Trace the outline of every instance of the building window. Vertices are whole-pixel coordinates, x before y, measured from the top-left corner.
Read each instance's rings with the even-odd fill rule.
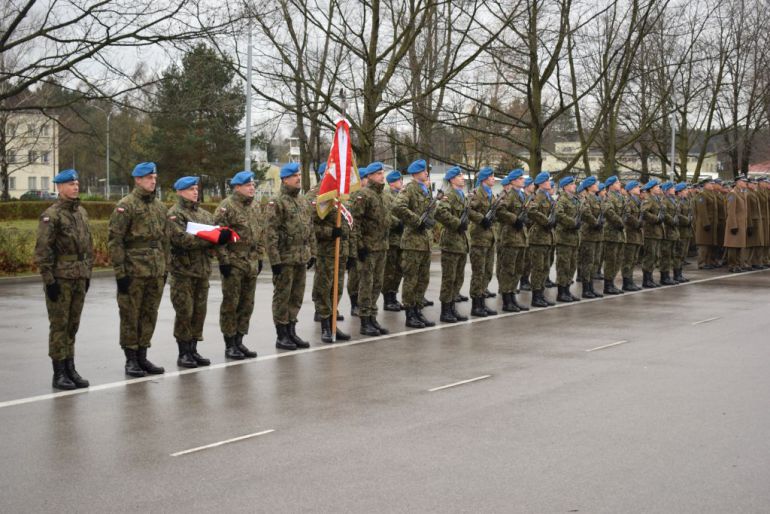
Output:
[[[41,190],[49,190],[49,177],[41,177],[41,185],[40,183]]]
[[[27,125],[27,133],[29,136],[33,136],[37,135],[37,128],[35,124],[34,124],[31,123]]]
[[[49,124],[45,124],[41,126],[41,130],[40,135],[46,137],[48,137],[50,134],[50,126]]]
[[[16,163],[16,152],[12,150],[9,150],[6,155],[7,161],[10,165]]]
[[[8,123],[7,126],[7,136],[12,137],[16,135],[17,128],[17,124],[13,123]]]
[[[29,150],[28,153],[28,162],[31,164],[37,162],[38,158],[38,154],[37,151],[33,150]]]
[[[50,152],[48,151],[44,151],[40,153],[40,158],[41,162],[46,164],[50,163]]]
[[[36,190],[37,188],[37,177],[28,177],[28,190]]]
[[[9,189],[11,190],[15,190],[16,188],[16,178],[14,177],[9,177]]]

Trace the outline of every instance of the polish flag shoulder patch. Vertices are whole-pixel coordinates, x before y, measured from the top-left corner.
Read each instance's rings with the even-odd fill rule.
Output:
[[[48,223],[50,221],[50,217],[46,216],[45,215],[42,219],[43,224],[44,223]]]
[[[124,213],[125,211],[126,210],[122,207],[117,207],[117,209],[116,209],[118,213]]]

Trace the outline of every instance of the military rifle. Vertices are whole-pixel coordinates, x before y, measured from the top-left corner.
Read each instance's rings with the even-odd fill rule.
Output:
[[[495,221],[497,211],[500,205],[505,198],[508,194],[508,190],[503,190],[492,202],[489,208],[484,217],[486,219],[491,223]]]
[[[420,217],[419,221],[419,225],[431,228],[435,225],[435,221],[432,216],[439,202],[444,196],[443,190],[438,189],[436,193],[435,197],[432,197],[430,202]]]

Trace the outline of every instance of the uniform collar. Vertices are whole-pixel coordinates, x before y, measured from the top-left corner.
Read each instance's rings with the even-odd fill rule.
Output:
[[[133,194],[146,203],[150,203],[154,200],[155,196],[155,191],[149,192],[143,189],[138,186],[135,186],[132,192]]]
[[[67,210],[76,211],[80,205],[80,199],[78,198],[72,199],[68,199],[63,197],[59,197],[58,203],[59,203],[61,207]]]
[[[384,184],[380,184],[375,182],[370,181],[368,185],[366,186],[372,189],[378,193],[382,193],[384,189]]]
[[[253,197],[248,197],[238,192],[233,192],[232,197],[234,200],[244,205],[248,205],[252,203],[253,199]]]
[[[301,188],[296,188],[290,187],[283,183],[280,190],[283,195],[287,195],[293,197],[297,197],[299,193],[300,189]]]
[[[197,210],[198,206],[198,202],[191,201],[187,199],[180,196],[178,198],[178,202],[181,207],[186,209]]]

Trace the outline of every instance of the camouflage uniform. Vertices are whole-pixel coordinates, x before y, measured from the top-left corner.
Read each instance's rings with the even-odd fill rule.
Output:
[[[577,270],[577,260],[579,240],[580,217],[582,208],[580,200],[576,195],[565,192],[560,195],[556,205],[556,225],[555,232],[556,254],[557,285],[563,288],[568,288]]]
[[[495,199],[491,190],[480,184],[470,195],[470,201],[469,218],[472,223],[470,229],[470,259],[472,275],[471,274],[470,294],[471,298],[483,298],[494,269],[495,251],[495,234],[492,226],[486,228],[481,224]]]
[[[467,228],[460,231],[460,221],[466,206],[467,201],[463,192],[451,187],[449,191],[442,199],[437,206],[435,217],[442,226],[440,239],[442,276],[440,294],[440,303],[445,304],[453,303],[459,293],[464,281],[465,267],[469,250]]]
[[[599,198],[593,193],[587,192],[584,198],[583,208],[581,212],[580,243],[578,261],[578,274],[585,288],[585,284],[590,284],[596,271],[600,264],[600,247],[603,237],[603,222],[601,214],[603,207]]]
[[[349,242],[349,257],[352,261],[348,269],[348,276],[347,289],[348,295],[351,301],[351,314],[355,316],[359,316],[358,299],[358,293],[360,286],[360,262],[358,261],[357,250],[358,246],[356,230],[351,230],[351,238]],[[360,189],[350,195],[349,200],[351,207],[355,202],[357,197],[362,193]],[[356,221],[354,217],[353,224],[355,229]]]
[[[253,198],[248,197],[234,191],[230,196],[223,200],[215,211],[214,224],[229,227],[239,235],[239,241],[216,247],[216,251],[220,266],[230,266],[230,275],[221,277],[223,298],[220,308],[220,329],[226,340],[231,337],[248,334],[250,320],[254,307],[255,290],[261,261],[264,254],[263,229],[260,222],[260,212],[258,202]]]
[[[659,269],[662,274],[670,273],[673,267],[673,254],[674,248],[679,239],[679,234],[678,230],[679,224],[679,216],[678,214],[679,208],[675,199],[669,196],[665,196],[662,202],[664,209],[664,237],[661,242]]]
[[[388,247],[382,289],[386,294],[391,293],[394,295],[398,292],[403,275],[403,271],[401,267],[401,238],[403,234],[404,227],[402,221],[391,212],[390,219],[390,225]],[[398,193],[388,188],[384,194],[388,208],[392,211]]]
[[[46,306],[50,325],[49,334],[49,356],[54,362],[74,358],[74,346],[85,298],[87,287],[94,261],[94,252],[87,214],[78,199],[70,200],[61,197],[58,201],[43,212],[39,222],[35,252],[35,261],[46,287],[58,282],[60,293],[58,299],[53,302],[46,294]]]
[[[158,311],[169,266],[170,252],[166,229],[167,221],[167,209],[156,197],[154,192],[147,192],[136,186],[133,191],[118,202],[109,222],[109,238],[108,245],[116,279],[131,278],[127,293],[118,292],[117,297],[120,315],[120,345],[125,349],[137,350],[149,348],[156,323]]]
[[[604,226],[603,238],[604,244],[604,267],[603,272],[605,281],[613,282],[621,267],[623,246],[625,241],[623,214],[624,210],[624,199],[620,194],[614,191],[607,192],[605,203],[604,215],[606,222]]]
[[[431,202],[431,193],[428,187],[414,180],[402,189],[395,201],[393,207],[393,213],[403,222],[405,226],[401,241],[402,255],[402,266],[404,277],[402,295],[402,302],[406,308],[420,309],[429,283],[430,271],[430,259],[432,232],[430,229],[420,228],[420,218]]]
[[[642,204],[641,199],[631,194],[626,198],[624,222],[626,237],[626,242],[623,249],[622,268],[622,275],[624,282],[624,287],[626,287],[628,281],[633,282],[633,272],[639,257],[639,254],[644,241],[642,229],[643,225],[643,220],[641,215],[642,209]]]
[[[656,267],[660,254],[660,250],[661,242],[664,236],[663,219],[663,207],[660,196],[651,195],[642,203],[643,219],[643,242],[644,252],[642,260],[642,266],[643,272],[651,274]]]
[[[539,188],[536,193],[528,214],[533,223],[529,231],[529,254],[531,261],[531,282],[533,291],[542,291],[545,286],[545,281],[548,276],[550,267],[550,250],[554,242],[553,228],[551,224],[553,211],[555,205],[550,193]]]
[[[693,212],[693,205],[690,198],[678,198],[679,208],[679,240],[675,247],[674,256],[674,261],[673,266],[675,270],[679,269],[680,273],[686,259],[693,234],[692,224]]]
[[[500,294],[511,294],[515,293],[518,282],[524,271],[526,250],[528,245],[528,237],[526,225],[527,213],[527,198],[522,190],[513,189],[505,198],[497,212],[497,217],[500,224],[500,237],[498,242],[499,256],[497,270],[497,277]]]
[[[385,262],[388,248],[388,236],[389,224],[383,225],[383,221],[390,221],[390,207],[385,199],[384,185],[371,181],[362,189],[351,206],[354,222],[354,230],[356,234],[357,250],[361,258],[359,263],[360,278],[358,298],[359,304],[359,313],[361,317],[378,315],[377,301],[382,289]]]

